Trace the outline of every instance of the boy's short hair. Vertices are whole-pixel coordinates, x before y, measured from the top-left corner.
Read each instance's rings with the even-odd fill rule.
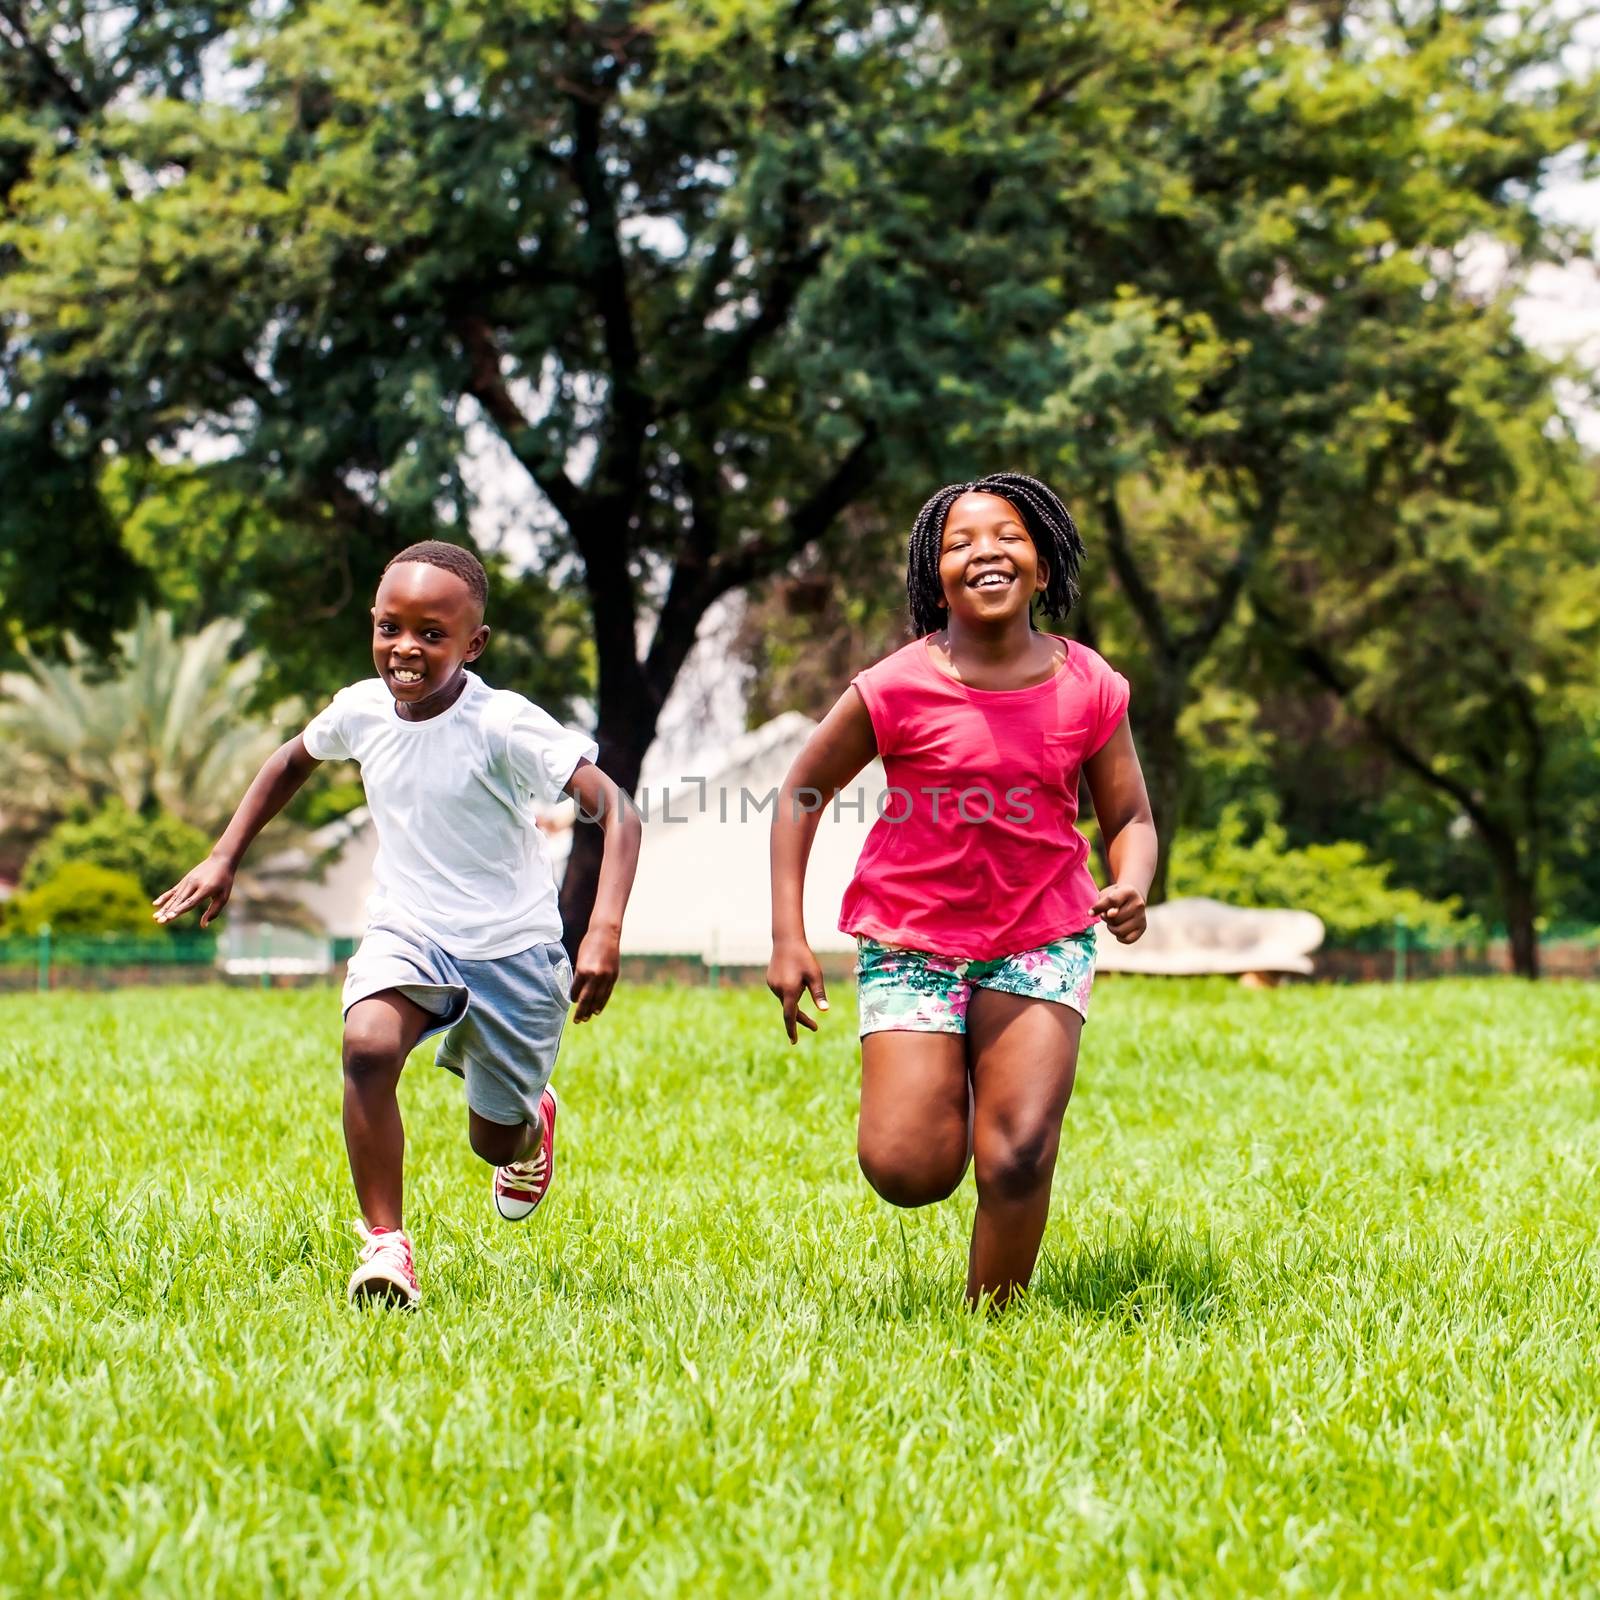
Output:
[[[478,557],[468,549],[444,541],[427,540],[410,545],[395,555],[386,565],[385,572],[396,565],[407,562],[422,562],[448,571],[463,579],[481,608],[486,606],[488,591],[487,573]]]

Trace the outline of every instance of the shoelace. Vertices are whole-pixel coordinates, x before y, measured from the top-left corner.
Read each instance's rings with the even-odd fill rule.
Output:
[[[503,1170],[508,1178],[515,1182],[536,1186],[543,1181],[548,1167],[548,1159],[542,1143],[535,1153],[524,1161],[507,1164]]]
[[[396,1258],[394,1262],[411,1282],[416,1282],[411,1244],[407,1235],[401,1230],[374,1231],[367,1228],[363,1222],[358,1221],[353,1224],[356,1232],[363,1242],[358,1258],[363,1264],[381,1255],[391,1255]]]

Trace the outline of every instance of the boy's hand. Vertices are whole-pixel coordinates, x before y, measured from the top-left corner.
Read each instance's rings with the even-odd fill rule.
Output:
[[[802,995],[808,991],[819,1012],[827,1011],[829,1006],[819,965],[804,939],[785,941],[775,944],[767,975],[768,987],[782,1004],[785,1028],[791,1043],[797,1042],[797,1023],[814,1032],[818,1029],[817,1021],[798,1009]]]
[[[575,1022],[582,1023],[602,1011],[609,999],[618,976],[620,955],[618,934],[608,929],[592,927],[581,942],[577,955],[570,998],[576,1006]]]
[[[1105,924],[1119,941],[1125,944],[1135,942],[1146,931],[1146,905],[1143,895],[1131,886],[1113,882],[1104,890],[1091,908],[1093,913],[1101,916]]]
[[[188,873],[177,885],[165,892],[154,901],[154,920],[162,924],[170,922],[202,902],[209,902],[200,919],[199,926],[204,930],[230,900],[236,872],[234,866],[212,855]]]

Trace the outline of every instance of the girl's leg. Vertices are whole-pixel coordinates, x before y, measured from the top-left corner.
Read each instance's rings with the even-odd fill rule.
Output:
[[[987,1292],[999,1306],[1030,1279],[1046,1222],[1062,1121],[1073,1086],[1082,1018],[1065,1005],[988,990],[974,990],[967,1019],[975,1092],[974,1149],[978,1203],[970,1254],[967,1296],[973,1302]]]
[[[349,1159],[360,1210],[370,1228],[397,1229],[402,1226],[404,1132],[395,1091],[406,1059],[424,1031],[439,1019],[398,992],[390,989],[357,1002],[346,1015],[343,1048],[344,1093],[343,1121]]]
[[[964,1175],[968,1158],[968,1071],[962,1035],[903,1031],[877,1031],[862,1038],[862,1092],[857,1152],[863,1173],[880,1196],[897,1206],[916,1207],[939,1201],[952,1194]]]

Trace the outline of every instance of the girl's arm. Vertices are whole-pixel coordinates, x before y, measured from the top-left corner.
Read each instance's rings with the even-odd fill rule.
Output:
[[[207,859],[154,901],[156,922],[167,923],[204,901],[209,902],[200,919],[200,927],[205,929],[229,901],[238,867],[245,852],[265,825],[283,809],[320,762],[306,750],[302,736],[296,735],[267,759],[246,792],[228,826]]]
[[[853,685],[844,693],[798,754],[779,792],[771,832],[771,882],[773,951],[768,971],[768,986],[782,1003],[785,1027],[791,1043],[797,1041],[797,1023],[816,1032],[816,1022],[798,1009],[802,994],[808,990],[819,1011],[829,1009],[821,973],[807,940],[804,926],[803,897],[806,865],[822,808],[878,754],[869,712]]]
[[[615,782],[601,768],[586,760],[580,760],[564,790],[577,801],[581,816],[600,820],[604,831],[603,855],[590,923],[576,954],[571,999],[576,1005],[574,1021],[580,1024],[603,1010],[618,977],[622,920],[635,875],[642,833],[638,811],[628,803]]]
[[[1146,928],[1146,898],[1155,872],[1158,857],[1157,836],[1143,776],[1126,717],[1103,747],[1085,763],[1084,770],[1107,851],[1113,880],[1092,907],[1120,942],[1133,943]]]

